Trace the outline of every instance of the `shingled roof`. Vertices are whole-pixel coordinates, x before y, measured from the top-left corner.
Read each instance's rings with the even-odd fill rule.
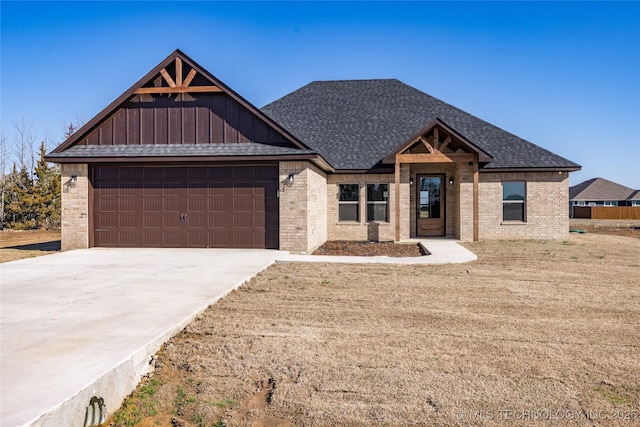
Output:
[[[610,201],[633,200],[637,193],[636,190],[602,178],[593,178],[569,188],[569,200],[592,201]]]
[[[534,169],[579,170],[579,165],[525,140],[395,79],[374,80],[315,81],[260,109],[309,147],[318,151],[336,170],[366,170],[381,166],[382,159],[404,144],[427,124],[437,119],[445,123],[466,139],[494,158],[484,169]]]

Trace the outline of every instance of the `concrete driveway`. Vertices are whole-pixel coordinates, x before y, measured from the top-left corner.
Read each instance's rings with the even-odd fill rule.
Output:
[[[102,398],[109,413],[116,409],[121,401],[137,384],[141,375],[148,371],[151,357],[166,340],[186,325],[201,311],[275,261],[283,253],[263,250],[143,249],[92,249],[74,251],[0,264],[1,316],[1,396],[0,419],[3,426],[83,426],[86,410],[92,397]]]

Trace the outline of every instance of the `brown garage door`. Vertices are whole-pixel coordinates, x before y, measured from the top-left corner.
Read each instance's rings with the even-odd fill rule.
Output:
[[[94,245],[98,247],[211,247],[240,248],[278,248],[278,166],[176,167],[109,167],[93,167],[94,206],[93,211]]]

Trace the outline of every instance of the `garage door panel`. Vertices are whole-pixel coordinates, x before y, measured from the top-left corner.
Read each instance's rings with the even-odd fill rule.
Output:
[[[254,232],[252,229],[246,230],[241,230],[237,229],[233,231],[233,247],[240,248],[252,248],[257,246],[254,240]]]
[[[109,212],[105,212],[100,215],[95,217],[95,223],[96,228],[112,228],[117,229],[119,225],[119,214],[114,212],[113,213]]]
[[[251,185],[248,183],[245,184],[236,182],[233,187],[233,194],[231,194],[235,197],[243,197],[252,196],[253,194],[253,188],[249,186]]]
[[[143,227],[145,230],[152,229],[157,229],[161,230],[163,226],[163,220],[164,214],[161,212],[146,212],[143,216]]]
[[[163,194],[163,187],[162,182],[155,182],[151,181],[153,182],[144,182],[143,185],[143,196],[147,197],[155,197],[162,196]]]
[[[208,219],[209,215],[205,212],[191,212],[188,214],[187,225],[188,229],[193,229],[208,230]]]
[[[118,212],[119,206],[119,199],[116,197],[105,197],[96,199],[95,203],[96,205],[95,207],[97,211],[104,213],[113,212]]]
[[[187,247],[187,240],[185,236],[185,231],[178,229],[167,229],[163,234],[163,242],[162,247]]]
[[[209,232],[209,247],[216,248],[221,248],[230,247],[229,242],[233,242],[233,231],[230,229],[219,228],[217,229],[211,229]]]
[[[161,198],[157,198],[145,197],[143,200],[143,210],[144,214],[158,212],[163,212],[163,201]]]
[[[164,231],[160,228],[154,230],[150,229],[145,229],[143,236],[143,246],[152,247],[163,247]]]
[[[233,213],[239,213],[252,212],[254,209],[254,199],[250,197],[233,197]]]
[[[162,216],[162,227],[166,229],[182,229],[184,225],[184,221],[181,219],[181,215],[178,213],[168,213],[164,212]]]
[[[221,197],[209,197],[207,201],[208,205],[208,212],[216,213],[231,212],[232,205],[229,198]]]
[[[187,201],[188,207],[187,212],[191,214],[195,212],[207,212],[208,208],[207,198],[201,197],[189,197]]]
[[[169,181],[163,183],[163,196],[167,197],[174,196],[180,196],[182,192],[182,183],[178,181]]]
[[[163,212],[176,212],[176,213],[185,211],[183,204],[184,200],[179,197],[165,197],[162,199],[163,205]]]
[[[276,195],[278,186],[278,166],[180,167],[109,167],[95,167],[93,175],[94,199],[94,242],[95,246],[154,247],[207,247],[278,248],[278,200]]]
[[[137,247],[142,239],[143,235],[142,230],[121,230],[117,232],[118,240],[118,246],[127,247]]]
[[[224,229],[233,222],[233,213],[229,212],[223,212],[219,213],[215,213],[214,215],[208,215],[208,229]]]
[[[118,208],[119,212],[140,212],[142,209],[142,200],[138,198],[119,198]]]
[[[204,232],[200,231],[189,230],[187,234],[188,236],[188,242],[187,246],[192,247],[209,247],[209,236],[207,231]]]
[[[119,221],[118,226],[119,224],[119,229],[138,229],[142,228],[142,216],[135,212],[131,213],[124,212],[120,212],[118,217]]]

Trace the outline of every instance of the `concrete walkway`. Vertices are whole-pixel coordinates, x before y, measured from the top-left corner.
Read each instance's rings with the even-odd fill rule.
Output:
[[[288,252],[257,250],[169,249],[100,249],[78,250],[0,264],[1,331],[0,422],[2,426],[83,426],[87,406],[94,396],[103,398],[109,414],[114,411],[150,369],[150,361],[161,345],[190,322],[210,305],[276,261],[411,264],[435,264],[469,262],[477,257],[451,239],[429,239],[422,242],[433,255],[415,258],[351,257],[293,255]]]

